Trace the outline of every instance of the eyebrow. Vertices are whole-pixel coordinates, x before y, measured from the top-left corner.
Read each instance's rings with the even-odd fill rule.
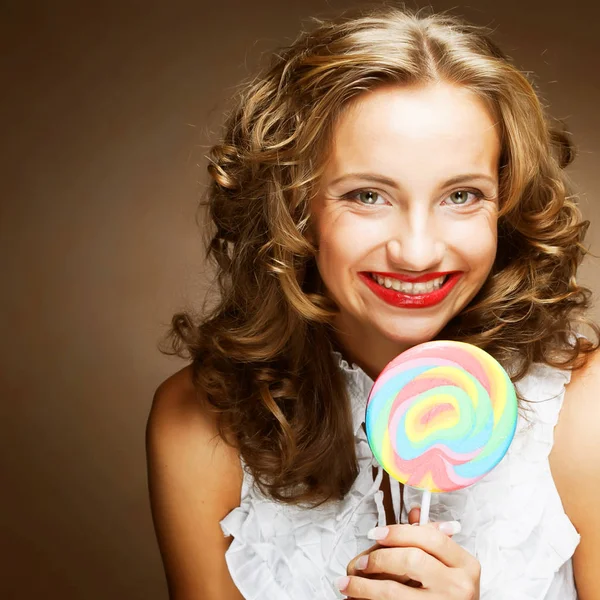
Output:
[[[396,189],[400,189],[402,187],[393,180],[384,176],[372,173],[347,173],[335,179],[331,182],[331,186],[347,179],[361,179],[383,184]],[[466,174],[458,175],[447,180],[442,187],[472,180],[484,180],[495,185],[496,183],[495,179],[486,174],[478,173],[470,173]]]

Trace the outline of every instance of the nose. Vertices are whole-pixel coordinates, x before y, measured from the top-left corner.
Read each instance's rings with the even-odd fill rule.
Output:
[[[407,219],[403,219],[401,223],[397,223],[395,230],[387,243],[387,251],[390,262],[396,269],[419,272],[430,270],[441,264],[446,248],[442,229],[429,214],[415,212]]]

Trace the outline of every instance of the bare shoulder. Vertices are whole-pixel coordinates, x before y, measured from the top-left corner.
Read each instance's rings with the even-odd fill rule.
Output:
[[[600,459],[600,351],[596,351],[590,357],[585,367],[572,373],[571,381],[566,387],[563,405],[555,431],[555,441],[552,453],[552,457],[557,468],[562,468],[565,472],[565,476],[578,477],[590,467],[590,462],[595,458]],[[596,467],[600,466],[597,462]]]
[[[180,419],[184,422],[189,422],[190,418],[197,425],[210,426],[211,417],[208,403],[204,393],[196,388],[192,379],[192,366],[188,365],[175,373],[162,382],[155,391],[149,420],[149,424],[162,423],[166,420],[170,426]]]
[[[157,389],[154,396],[146,430],[147,449],[158,451],[165,460],[168,456],[176,461],[174,468],[191,468],[193,464],[207,463],[218,470],[219,478],[222,482],[222,491],[231,494],[232,506],[239,504],[242,474],[238,451],[226,444],[219,436],[217,425],[217,417],[204,392],[196,388],[192,380],[192,367],[187,366],[166,379]],[[202,480],[206,481],[209,473],[202,473]]]
[[[579,599],[598,598],[597,591],[600,587],[600,572],[590,566],[600,564],[600,512],[596,509],[600,495],[600,352],[596,350],[585,367],[572,373],[571,382],[567,385],[562,409],[555,431],[555,440],[550,459],[551,470],[566,513],[580,534],[581,540],[574,557],[574,567]]]
[[[151,509],[158,542],[164,565],[171,599],[182,600],[206,596],[220,600],[238,600],[241,596],[233,584],[226,566],[225,555],[232,538],[225,538],[220,528],[220,521],[240,503],[242,472],[238,452],[221,439],[218,433],[216,416],[204,393],[195,388],[190,365],[168,378],[156,389],[146,427],[146,448]]]

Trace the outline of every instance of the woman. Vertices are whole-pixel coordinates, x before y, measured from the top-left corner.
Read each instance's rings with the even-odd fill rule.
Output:
[[[573,158],[572,145],[549,121],[531,85],[482,30],[450,17],[387,8],[334,22],[324,22],[275,55],[270,69],[244,87],[227,122],[222,141],[212,149],[209,168],[212,182],[207,203],[212,230],[208,253],[217,263],[221,296],[215,309],[197,325],[185,314],[174,316],[175,351],[189,354],[193,362],[158,388],[148,422],[147,441],[152,510],[172,598],[292,600],[337,598],[568,599],[599,599],[600,519],[592,501],[600,495],[600,447],[596,440],[600,410],[593,391],[600,384],[597,327],[591,323],[592,340],[574,334],[590,295],[574,278],[584,254],[582,243],[587,226],[569,194],[563,170]],[[434,496],[431,526],[410,527],[418,518],[417,496],[389,481],[369,451],[362,422],[366,399],[374,380],[389,361],[405,349],[433,339],[463,340],[485,349],[504,365],[518,388],[521,408],[517,433],[506,457],[488,476],[466,490]]]

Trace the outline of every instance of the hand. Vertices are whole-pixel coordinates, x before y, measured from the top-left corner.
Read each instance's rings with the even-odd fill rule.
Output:
[[[375,550],[385,547],[379,544],[375,544],[355,557],[349,564],[347,568],[347,575],[357,575],[374,579],[391,579],[412,587],[421,587],[420,583],[411,579],[407,576],[392,574],[368,574],[356,568],[356,564],[359,558],[370,553]],[[408,521],[410,525],[416,525],[419,523],[421,510],[417,507],[411,510],[408,515]],[[432,522],[427,524],[428,527],[433,527],[438,529],[443,525],[449,524],[436,523]],[[453,535],[445,530],[446,535]]]
[[[349,563],[347,571],[349,577],[341,578],[342,590],[349,598],[379,600],[411,599],[424,598],[452,600],[479,600],[480,564],[473,556],[450,539],[451,533],[443,534],[444,524],[430,523],[424,527],[416,527],[409,525],[391,525],[387,527],[387,535],[371,548],[356,557]],[[414,508],[409,515],[409,523],[417,524],[420,510]]]

